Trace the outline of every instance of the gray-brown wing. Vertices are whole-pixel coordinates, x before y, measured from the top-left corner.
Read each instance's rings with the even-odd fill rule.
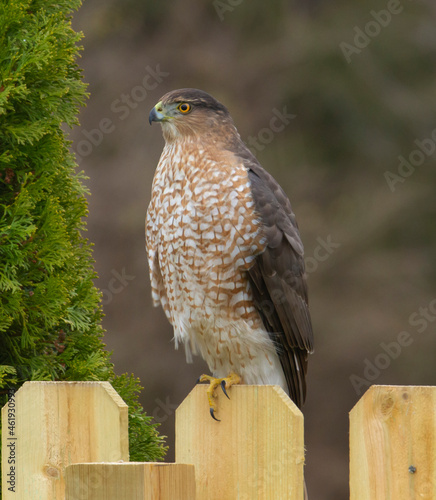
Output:
[[[267,249],[255,259],[255,263],[247,273],[252,287],[255,303],[266,329],[274,341],[286,379],[291,399],[301,408],[304,402],[306,394],[305,378],[307,371],[308,353],[313,352],[313,334],[308,305],[308,300],[303,253],[303,247],[294,215],[288,198],[275,179],[255,161],[245,159],[256,209],[261,219],[267,243]]]

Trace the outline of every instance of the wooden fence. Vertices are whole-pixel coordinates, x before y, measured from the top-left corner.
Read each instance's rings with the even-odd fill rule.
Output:
[[[26,382],[2,409],[2,500],[303,500],[303,469],[304,463],[303,418],[301,413],[278,386],[235,386],[231,388],[231,402],[218,393],[220,423],[212,420],[209,414],[205,386],[196,386],[176,411],[176,463],[147,463],[129,462],[128,447],[128,408],[108,382]],[[350,482],[351,500],[436,500],[436,387],[422,387],[372,386],[350,412]]]

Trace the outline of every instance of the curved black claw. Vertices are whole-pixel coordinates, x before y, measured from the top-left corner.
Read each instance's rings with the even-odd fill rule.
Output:
[[[212,408],[210,408],[210,414],[214,420],[220,422],[220,420],[215,417],[214,413],[214,409]]]
[[[221,385],[222,390],[228,399],[230,400],[230,398],[227,393],[225,385],[225,381],[223,380],[220,385]]]

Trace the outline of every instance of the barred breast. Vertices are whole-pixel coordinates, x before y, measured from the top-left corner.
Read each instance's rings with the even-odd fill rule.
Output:
[[[184,344],[188,361],[199,351],[215,376],[227,376],[232,370],[241,375],[245,383],[277,383],[286,388],[283,373],[273,343],[265,330],[254,303],[251,289],[246,273],[257,256],[265,250],[266,244],[261,221],[256,213],[246,167],[229,151],[222,151],[217,158],[217,151],[209,152],[207,147],[192,140],[166,145],[156,171],[152,188],[152,198],[148,209],[146,227],[148,256],[154,304],[160,303],[173,327],[176,346],[180,343]]]

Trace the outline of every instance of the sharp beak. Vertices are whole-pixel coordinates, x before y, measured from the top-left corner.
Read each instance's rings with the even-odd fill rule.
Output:
[[[162,110],[162,106],[160,102],[150,111],[149,117],[149,121],[150,125],[151,125],[153,121],[158,122],[160,122],[166,119],[166,116],[161,112]]]

